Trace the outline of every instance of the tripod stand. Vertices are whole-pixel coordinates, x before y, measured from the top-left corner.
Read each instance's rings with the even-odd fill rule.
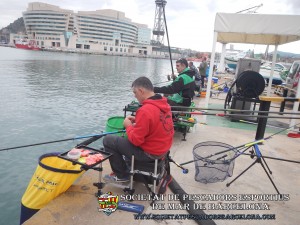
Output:
[[[300,163],[299,161],[296,161],[283,159],[271,157],[263,156],[257,144],[254,144],[253,146],[253,150],[250,151],[251,154],[248,154],[243,152],[242,154],[246,155],[250,155],[252,159],[253,158],[256,157],[255,161],[243,171],[235,178],[230,182],[225,185],[228,187],[242,175],[247,171],[253,166],[257,163],[259,163],[262,167],[267,175],[273,186],[279,195],[280,193],[278,189],[272,179],[269,174],[272,174],[272,172],[269,167],[264,158],[266,158],[283,161],[296,163]],[[246,148],[245,152],[247,150]],[[268,172],[267,170],[268,168]]]

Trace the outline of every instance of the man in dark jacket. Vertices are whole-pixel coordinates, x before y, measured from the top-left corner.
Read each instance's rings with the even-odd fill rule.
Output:
[[[204,56],[202,59],[202,61],[199,67],[199,70],[201,78],[201,86],[203,89],[205,85],[204,84],[206,76],[206,72],[207,66],[208,66],[206,61],[206,57]]]
[[[195,94],[194,92],[195,88],[195,82],[193,78],[195,72],[189,69],[187,60],[183,58],[182,58],[176,61],[176,68],[178,73],[179,73],[178,77],[173,76],[173,80],[174,80],[170,85],[161,87],[154,87],[154,93],[173,94],[170,96],[168,96],[168,103],[172,106],[190,106],[191,104],[192,99]]]

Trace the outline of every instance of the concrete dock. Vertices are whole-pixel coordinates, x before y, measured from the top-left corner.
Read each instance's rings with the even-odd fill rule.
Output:
[[[171,174],[176,181],[196,204],[188,207],[196,209],[200,207],[205,208],[204,212],[208,215],[219,215],[219,218],[223,216],[240,215],[239,218],[249,215],[250,219],[214,219],[214,223],[219,225],[256,224],[293,225],[299,224],[300,214],[299,204],[300,200],[300,164],[265,158],[267,164],[272,172],[271,178],[284,198],[280,199],[276,191],[263,168],[258,162],[228,187],[225,185],[231,181],[255,161],[256,157],[252,158],[248,155],[240,155],[234,161],[233,175],[222,182],[209,183],[205,184],[195,181],[195,162],[184,165],[190,172],[184,175],[181,170],[171,163]],[[118,209],[109,216],[98,210],[99,206],[97,197],[94,196],[98,189],[92,185],[98,181],[98,171],[88,170],[64,193],[59,196],[38,212],[24,224],[28,225],[45,224],[72,225],[87,224],[91,225],[102,224],[138,224],[142,225],[153,224],[197,224],[195,221],[183,216],[189,214],[180,203],[180,201],[171,199],[177,197],[169,188],[165,195],[165,199],[157,201],[156,207],[162,206],[160,210],[150,206],[150,201],[133,201],[132,203],[140,204],[145,206],[144,213],[150,215],[172,215],[167,219],[134,219],[134,213],[123,211]],[[208,141],[222,142],[234,146],[240,146],[255,140],[256,125],[250,124],[237,125],[233,128],[232,124],[241,124],[228,121],[226,118],[216,118],[212,116],[197,116],[198,124],[187,134],[186,141],[182,141],[182,133],[176,132],[170,154],[177,163],[182,163],[193,160],[193,149],[196,144]],[[285,131],[263,142],[259,147],[263,156],[300,161],[300,138],[288,138]],[[102,192],[111,192],[116,195],[124,194],[122,189],[106,184]],[[209,101],[213,105],[223,105],[225,92]],[[136,194],[148,194],[146,188],[140,183],[135,183]],[[105,161],[103,165],[103,175],[111,172],[109,162]],[[197,107],[204,103],[204,98],[195,99]],[[266,137],[281,129],[275,129],[271,131],[267,129]],[[208,199],[212,196],[224,196],[219,199]],[[207,200],[196,200],[200,195]],[[181,219],[174,219],[176,215],[181,215]],[[227,207],[238,207],[238,210]],[[176,210],[169,206],[177,206]],[[200,224],[206,224],[204,219]],[[200,123],[205,121],[206,125]]]

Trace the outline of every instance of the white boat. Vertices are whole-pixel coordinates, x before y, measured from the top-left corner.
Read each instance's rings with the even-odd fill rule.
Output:
[[[237,63],[240,58],[243,58],[248,57],[248,52],[246,52],[242,51],[244,52],[239,52],[236,54],[225,54],[228,56],[225,56],[225,62],[229,68],[235,70],[236,68]]]
[[[288,69],[283,65],[280,63],[275,63],[273,75],[273,84],[280,84],[282,83],[282,79],[281,78],[280,73]],[[270,78],[272,63],[270,62],[265,62],[265,63],[261,65],[259,73],[267,80]]]

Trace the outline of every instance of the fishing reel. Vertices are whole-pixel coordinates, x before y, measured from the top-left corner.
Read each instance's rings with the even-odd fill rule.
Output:
[[[259,95],[261,95],[264,90],[265,86],[265,81],[261,74],[257,72],[249,70],[248,70],[239,74],[237,78],[232,84],[226,96],[224,105],[224,109],[231,108],[235,108],[231,106],[235,104],[233,104],[233,98],[239,99],[242,101],[251,101],[251,99],[258,99]]]

